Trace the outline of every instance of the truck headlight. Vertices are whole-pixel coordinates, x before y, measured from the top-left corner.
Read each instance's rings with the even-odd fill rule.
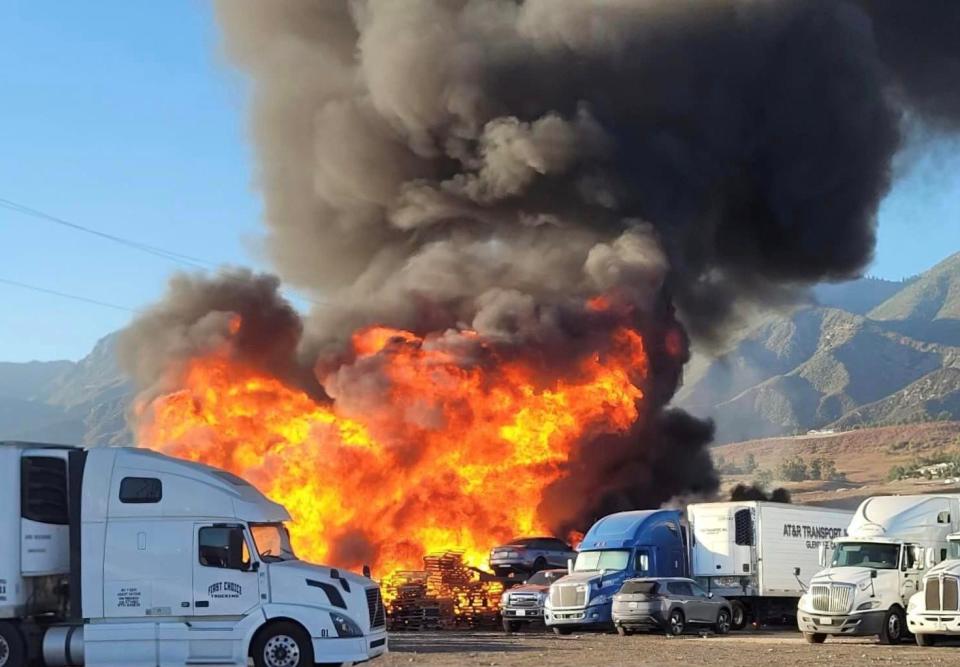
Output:
[[[501,596],[501,600],[500,602],[501,606],[505,606],[508,605],[509,601],[509,594],[508,592],[504,592]]]
[[[881,604],[879,600],[871,600],[860,604],[856,609],[857,611],[861,611],[874,609],[878,608]]]
[[[338,613],[331,612],[330,617],[338,636],[342,638],[347,637],[361,637],[363,633],[359,626],[352,620]]]

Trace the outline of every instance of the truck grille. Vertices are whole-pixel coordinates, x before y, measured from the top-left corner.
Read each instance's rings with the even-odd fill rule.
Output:
[[[582,584],[558,584],[551,587],[551,606],[554,608],[577,607],[581,607],[585,606],[586,600],[586,585]]]
[[[831,613],[850,613],[853,601],[853,586],[844,584],[832,584],[824,585],[811,585],[811,591],[814,610]]]
[[[925,608],[928,610],[940,610],[940,579],[937,577],[931,577],[926,580],[925,589]]]
[[[519,608],[536,608],[540,606],[539,604],[538,595],[534,593],[512,593],[509,595],[508,602],[509,606]]]
[[[371,628],[382,627],[386,625],[385,610],[380,590],[379,588],[369,588],[365,590],[367,599],[370,625]]]
[[[925,587],[925,606],[928,611],[960,611],[960,599],[957,577],[931,577],[926,580]]]

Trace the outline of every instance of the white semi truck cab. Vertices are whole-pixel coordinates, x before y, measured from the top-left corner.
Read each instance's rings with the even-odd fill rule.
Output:
[[[933,645],[939,638],[960,635],[960,533],[949,536],[947,559],[929,569],[923,578],[921,589],[910,598],[907,609],[907,622],[909,630],[914,634],[918,645],[923,646]]]
[[[797,614],[799,628],[808,642],[821,643],[829,636],[878,636],[883,643],[898,643],[908,635],[906,616],[907,601],[919,590],[924,569],[947,557],[947,536],[956,531],[960,512],[960,496],[952,495],[874,496],[861,503],[847,530],[847,537],[836,540],[828,568],[820,571],[811,579],[808,590],[799,600]],[[827,565],[825,552],[821,565]]]
[[[0,667],[20,667],[40,658],[47,667],[75,666],[100,667],[247,666],[249,656],[257,667],[302,667],[306,665],[365,661],[387,652],[385,612],[378,584],[366,577],[299,560],[294,554],[284,522],[290,519],[287,511],[240,478],[221,470],[136,448],[77,448],[0,442]]]

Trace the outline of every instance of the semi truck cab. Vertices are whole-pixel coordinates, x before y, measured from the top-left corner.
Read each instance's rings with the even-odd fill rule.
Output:
[[[909,599],[907,610],[907,623],[909,631],[915,635],[917,644],[921,646],[930,646],[939,638],[960,635],[960,533],[948,536],[948,558],[928,570],[922,581],[920,590]]]
[[[908,636],[906,610],[909,599],[918,591],[925,568],[947,557],[947,535],[955,531],[958,511],[958,496],[919,496],[885,496],[869,498],[860,505],[848,529],[848,537],[837,540],[828,568],[819,572],[811,579],[808,591],[799,599],[797,613],[799,628],[808,642],[821,643],[829,636],[878,636],[883,643],[898,643]],[[820,565],[826,565],[825,553]]]
[[[321,662],[337,663],[369,660],[387,651],[384,609],[378,585],[366,577],[298,560],[285,526],[290,514],[242,479],[221,470],[135,448],[75,448],[3,442],[0,446],[0,504],[9,510],[0,519],[0,656],[5,648],[11,667],[41,656],[48,667],[83,665],[91,667],[144,667],[194,665],[246,665],[250,656],[258,667],[295,667]]]
[[[612,598],[626,579],[637,577],[663,577],[684,576],[687,571],[685,541],[680,510],[651,510],[616,513],[600,519],[591,527],[578,548],[577,556],[570,568],[570,573],[551,584],[544,608],[544,622],[558,634],[568,634],[578,629],[605,628],[612,626]]]

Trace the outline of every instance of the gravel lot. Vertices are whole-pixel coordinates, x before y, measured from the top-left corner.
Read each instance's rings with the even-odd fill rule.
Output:
[[[689,635],[673,639],[662,635],[640,635],[621,637],[614,634],[587,634],[558,637],[542,632],[530,631],[508,636],[500,632],[391,633],[391,654],[371,664],[376,667],[405,667],[411,665],[460,665],[584,666],[697,665],[701,664],[749,666],[842,664],[846,667],[861,665],[960,665],[960,643],[921,649],[911,643],[892,647],[879,645],[870,639],[828,640],[824,645],[808,645],[797,632],[738,632],[724,637]]]

